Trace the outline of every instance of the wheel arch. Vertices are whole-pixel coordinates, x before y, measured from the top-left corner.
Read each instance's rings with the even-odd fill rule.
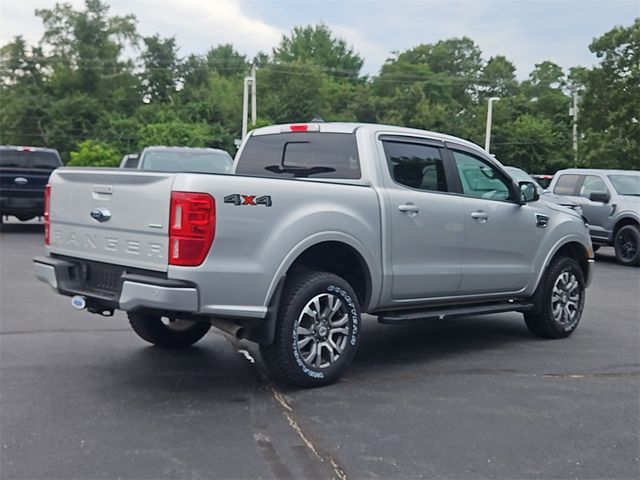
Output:
[[[617,220],[612,233],[612,241],[615,241],[616,236],[619,230],[623,227],[629,225],[633,225],[640,228],[640,222],[635,218],[631,216],[624,216]]]
[[[571,258],[577,261],[583,273],[586,285],[590,284],[591,274],[592,251],[590,255],[587,245],[575,238],[570,237],[562,240],[557,243],[548,255],[540,272],[536,281],[534,292],[537,291],[546,271],[553,261],[559,257],[566,257]]]
[[[381,290],[381,272],[376,270],[376,263],[363,245],[353,238],[343,233],[337,232],[325,232],[308,237],[293,248],[282,262],[274,277],[266,299],[267,309],[267,317],[256,326],[249,329],[248,339],[267,346],[273,341],[276,321],[279,309],[282,294],[287,277],[296,269],[309,268],[336,274],[348,282],[355,291],[363,312],[376,302]],[[352,271],[346,272],[351,267]]]
[[[373,285],[370,268],[363,256],[356,248],[342,241],[330,240],[320,242],[310,246],[296,256],[287,269],[287,276],[296,270],[307,269],[322,271],[334,274],[344,279],[354,289],[361,305],[365,308],[371,300]]]
[[[581,268],[585,281],[589,276],[589,255],[586,248],[580,242],[572,241],[562,245],[553,255],[550,263],[557,258],[561,256],[571,258],[577,261]]]

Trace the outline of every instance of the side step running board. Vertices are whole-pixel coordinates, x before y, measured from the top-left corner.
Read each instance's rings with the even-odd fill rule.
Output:
[[[437,318],[438,319],[488,314],[513,311],[522,311],[531,309],[535,306],[531,303],[510,302],[508,303],[499,303],[475,305],[465,305],[458,307],[434,307],[434,309],[428,310],[395,311],[382,313],[378,316],[378,322],[384,324],[400,324],[410,322]]]

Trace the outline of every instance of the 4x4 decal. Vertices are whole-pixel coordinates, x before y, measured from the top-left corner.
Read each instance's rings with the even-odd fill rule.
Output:
[[[243,206],[247,205],[252,206],[263,205],[267,207],[272,207],[272,201],[270,196],[260,196],[252,195],[232,194],[224,197],[224,203],[229,203],[233,204],[237,206]]]

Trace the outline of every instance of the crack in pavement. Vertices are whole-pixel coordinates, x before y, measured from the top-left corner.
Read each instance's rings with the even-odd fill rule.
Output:
[[[331,474],[333,480],[348,480],[348,476],[332,455],[316,446],[309,436],[302,428],[296,419],[294,410],[283,395],[271,381],[262,369],[262,365],[256,361],[247,348],[236,338],[221,332],[231,345],[247,362],[259,382],[262,389],[267,391],[296,437],[300,440],[311,457],[324,466]],[[290,479],[290,472],[282,462],[268,436],[261,432],[255,432],[254,437],[259,450],[272,469],[273,473],[279,478]]]

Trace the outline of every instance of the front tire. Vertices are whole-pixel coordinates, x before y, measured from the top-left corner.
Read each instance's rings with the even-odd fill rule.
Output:
[[[565,338],[572,334],[579,324],[584,307],[585,295],[584,275],[580,266],[574,258],[560,257],[553,261],[547,269],[533,299],[535,305],[534,310],[525,312],[524,316],[527,327],[534,334],[543,338],[554,339]]]
[[[274,343],[260,346],[262,356],[273,379],[292,385],[302,387],[314,387],[326,385],[337,381],[351,363],[357,348],[361,326],[361,313],[357,296],[349,284],[342,278],[327,272],[303,271],[292,276],[286,283],[281,302],[275,333]]]
[[[640,265],[640,231],[636,225],[625,225],[616,232],[614,244],[616,258],[619,263],[626,266],[636,266]]]
[[[135,312],[128,312],[129,323],[138,336],[150,343],[163,348],[184,348],[194,344],[202,338],[208,332],[212,325],[208,322],[177,319],[168,319],[159,315],[154,315]]]

